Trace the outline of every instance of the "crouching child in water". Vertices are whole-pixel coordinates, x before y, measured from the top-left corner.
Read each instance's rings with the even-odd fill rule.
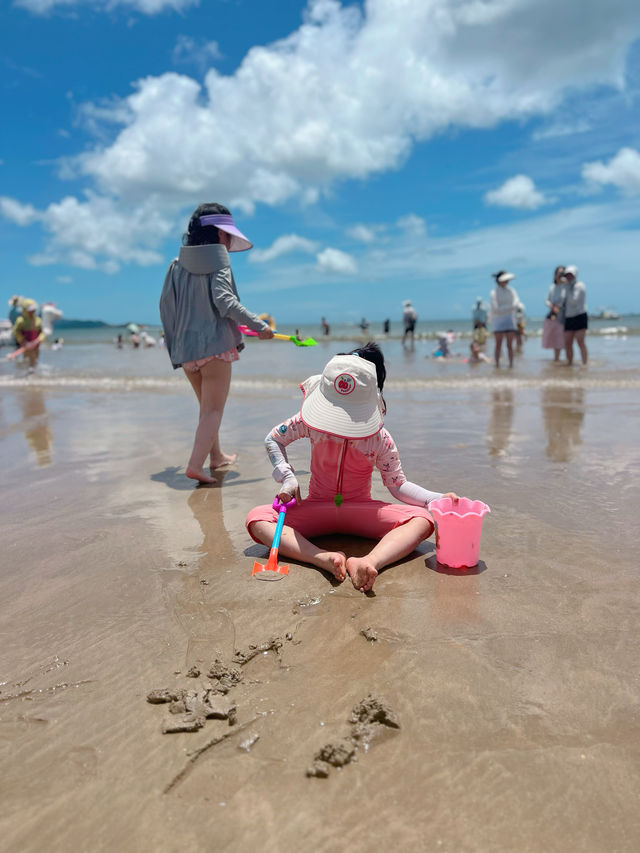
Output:
[[[283,504],[296,497],[297,503],[287,510],[279,548],[283,556],[311,564],[331,573],[341,582],[349,575],[355,588],[363,592],[371,590],[380,569],[409,554],[434,532],[434,522],[428,510],[429,501],[443,497],[442,493],[430,491],[406,480],[394,440],[382,424],[386,409],[382,395],[386,372],[382,353],[376,344],[368,344],[349,353],[333,356],[320,375],[313,376],[301,383],[304,398],[300,412],[272,429],[264,441],[273,467],[273,477],[280,485],[278,497]],[[344,532],[379,541],[365,557],[348,557],[341,551],[327,551],[314,544],[313,537]],[[287,457],[286,446],[303,437],[311,441],[311,474],[308,497],[301,501],[299,485]],[[278,516],[270,504],[251,509],[246,520],[247,528],[254,541],[270,546]],[[400,505],[371,499],[371,479],[374,466],[381,472],[383,482]],[[445,495],[458,500],[456,493],[449,492]]]

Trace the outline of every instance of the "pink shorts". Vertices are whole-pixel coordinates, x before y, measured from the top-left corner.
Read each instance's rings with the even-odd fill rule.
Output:
[[[403,504],[391,504],[373,500],[354,502],[346,501],[338,508],[333,501],[304,500],[286,511],[285,524],[301,533],[305,538],[336,533],[345,533],[373,539],[380,539],[392,530],[415,518],[423,518],[431,522],[432,528],[428,535],[432,533],[435,526],[431,515],[425,508]],[[245,524],[254,541],[259,542],[251,531],[251,523],[259,521],[277,522],[278,514],[271,505],[262,505],[254,508],[248,514]]]
[[[183,369],[192,373],[199,372],[200,368],[215,359],[218,359],[227,362],[233,362],[238,360],[239,356],[237,348],[234,348],[219,354],[183,363],[182,365]]]

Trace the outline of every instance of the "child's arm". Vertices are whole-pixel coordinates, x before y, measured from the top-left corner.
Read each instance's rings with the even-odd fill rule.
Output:
[[[230,267],[226,267],[215,274],[211,287],[213,301],[218,311],[222,317],[227,317],[237,323],[248,326],[251,330],[259,332],[270,331],[269,325],[262,320],[255,314],[249,311],[239,300],[236,292]]]
[[[265,438],[265,445],[269,459],[274,467],[272,475],[275,481],[281,484],[279,495],[286,494],[300,499],[299,485],[292,466],[289,462],[286,451],[286,446],[299,438],[308,437],[308,431],[299,414],[293,417],[275,427]]]

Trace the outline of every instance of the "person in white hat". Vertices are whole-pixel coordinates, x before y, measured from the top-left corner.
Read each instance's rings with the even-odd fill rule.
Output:
[[[37,316],[38,304],[32,299],[22,299],[22,314],[16,321],[13,328],[13,334],[18,346],[24,354],[24,358],[28,363],[31,372],[35,369],[39,356],[39,345],[46,337],[42,329],[41,318]],[[15,355],[20,354],[17,349]]]
[[[502,270],[492,275],[498,285],[491,293],[491,321],[495,339],[495,365],[499,368],[503,340],[506,336],[506,340],[509,363],[509,367],[513,367],[513,345],[517,335],[517,329],[515,313],[519,298],[514,288],[509,286],[509,282],[515,278],[515,274]]]
[[[567,284],[564,316],[565,350],[568,364],[573,365],[573,341],[577,343],[580,351],[583,365],[587,365],[588,353],[585,339],[588,326],[588,316],[586,304],[586,288],[583,282],[578,280],[578,268],[574,265],[565,266],[564,274]]]
[[[273,428],[264,441],[273,467],[273,477],[279,484],[278,500],[284,504],[294,496],[298,502],[287,511],[279,549],[284,556],[311,564],[329,572],[341,582],[349,575],[355,588],[363,592],[371,589],[381,568],[411,553],[418,544],[433,533],[434,523],[428,509],[429,502],[444,496],[407,481],[392,437],[383,426],[384,402],[381,394],[386,375],[383,355],[376,344],[370,343],[347,354],[337,355],[330,360],[321,374],[308,378],[300,386],[305,396],[299,412]],[[349,556],[340,551],[327,551],[308,537],[344,533],[380,540],[365,557]],[[302,437],[311,441],[311,476],[308,498],[300,502],[300,489],[286,452],[287,445]],[[247,531],[255,541],[269,546],[272,541],[279,514],[270,504],[250,510],[246,520]],[[371,479],[374,466],[381,472],[383,482],[400,504],[371,500]],[[446,495],[457,501],[457,494],[450,492]]]
[[[215,483],[215,479],[203,470],[208,456],[211,470],[236,462],[237,454],[225,454],[220,447],[219,430],[230,385],[232,364],[244,346],[238,325],[245,325],[261,339],[272,339],[274,334],[268,323],[250,311],[240,302],[228,253],[250,250],[253,244],[238,230],[229,209],[215,202],[199,205],[191,216],[179,255],[171,264],[166,274],[160,300],[160,314],[167,349],[174,369],[182,367],[199,402],[199,419],[192,450],[185,472],[187,477],[206,483]]]

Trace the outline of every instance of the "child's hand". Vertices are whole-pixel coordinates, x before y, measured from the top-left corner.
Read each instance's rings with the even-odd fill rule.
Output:
[[[295,498],[297,503],[301,502],[300,488],[298,486],[292,494],[285,491],[280,492],[277,497],[279,502],[284,505],[291,501],[292,498]]]
[[[455,492],[444,493],[443,497],[447,497],[451,499],[454,503],[458,502],[459,498],[459,497]]]
[[[272,339],[274,336],[272,329],[268,328],[259,332],[258,335],[259,339],[265,340],[268,339]]]

